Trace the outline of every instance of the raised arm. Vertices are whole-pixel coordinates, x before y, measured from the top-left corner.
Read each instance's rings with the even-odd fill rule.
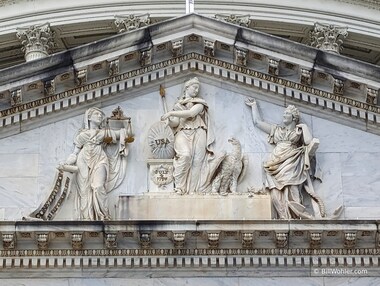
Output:
[[[170,117],[187,118],[195,117],[197,115],[203,111],[204,107],[202,104],[196,104],[188,110],[180,110],[172,111],[168,112],[161,117],[161,120],[165,120]]]
[[[271,130],[271,125],[268,123],[262,120],[260,115],[259,112],[257,104],[255,100],[256,99],[247,98],[245,101],[246,104],[251,107],[252,113],[253,122],[255,126],[256,126],[263,131],[269,134],[270,134]]]

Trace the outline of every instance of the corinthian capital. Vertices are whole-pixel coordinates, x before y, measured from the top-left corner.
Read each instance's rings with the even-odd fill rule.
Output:
[[[47,23],[42,25],[34,25],[30,27],[26,28],[18,28],[16,36],[21,40],[23,46],[21,51],[25,52],[25,57],[26,61],[30,61],[48,56],[50,51],[54,46],[54,42],[53,38],[55,33],[50,29],[50,25],[51,24]]]
[[[114,22],[118,30],[118,33],[126,32],[137,29],[141,27],[146,26],[150,24],[150,19],[149,14],[140,15],[136,15],[130,14],[132,15],[120,16],[115,15],[115,22]]]
[[[342,50],[342,42],[343,44],[342,38],[346,38],[348,34],[347,27],[338,26],[329,24],[315,23],[314,28],[310,33],[311,46],[318,48],[322,50],[327,51],[338,53]]]
[[[250,21],[250,15],[236,15],[232,14],[230,15],[220,14],[216,14],[215,17],[216,19],[224,21],[230,23],[239,25],[245,27],[249,27]]]

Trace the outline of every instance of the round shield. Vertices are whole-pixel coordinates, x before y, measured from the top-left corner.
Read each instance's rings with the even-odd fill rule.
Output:
[[[154,159],[171,159],[175,156],[174,145],[174,135],[172,129],[165,122],[161,121],[156,123],[149,129],[148,136],[148,143],[151,148],[151,151]]]

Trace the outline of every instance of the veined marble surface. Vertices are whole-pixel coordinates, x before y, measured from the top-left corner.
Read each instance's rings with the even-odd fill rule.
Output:
[[[317,152],[317,156],[323,175],[322,182],[315,183],[315,190],[323,199],[329,214],[341,204],[345,207],[343,218],[373,219],[379,217],[378,204],[380,200],[380,170],[377,165],[380,160],[380,137],[372,134],[335,123],[317,117],[318,113],[306,114],[301,110],[301,121],[309,126],[315,138],[320,139],[320,146]],[[0,165],[0,219],[16,220],[27,214],[41,203],[52,186],[57,165],[65,160],[72,151],[74,136],[82,124],[83,114],[0,140],[0,161],[8,163]],[[215,149],[216,155],[231,149],[227,139],[232,136],[241,141],[243,153],[249,156],[249,164],[246,176],[238,187],[238,192],[246,192],[249,187],[260,188],[264,180],[262,164],[273,147],[267,143],[267,136],[253,125],[249,107],[244,104],[245,97],[237,92],[233,92],[224,88],[222,82],[213,84],[203,82],[201,77],[200,97],[207,101],[216,137]],[[148,170],[146,160],[152,158],[147,141],[149,127],[159,120],[164,111],[158,90],[145,95],[126,98],[122,101],[108,106],[97,105],[108,115],[119,105],[132,120],[135,142],[129,145],[130,150],[126,178],[122,185],[111,193],[109,201],[111,215],[117,212],[116,206],[119,195],[140,195],[147,191]],[[281,124],[284,107],[267,102],[257,94],[262,117],[268,122]],[[171,108],[182,91],[183,82],[166,88],[167,107]],[[58,217],[71,220],[74,206],[72,197],[76,194],[71,194]]]

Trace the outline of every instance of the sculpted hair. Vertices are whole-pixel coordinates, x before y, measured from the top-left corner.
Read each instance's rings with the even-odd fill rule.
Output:
[[[93,113],[96,111],[100,112],[102,115],[104,119],[105,117],[105,115],[103,111],[98,108],[94,107],[87,109],[86,113],[85,111],[84,122],[84,127],[85,129],[89,129],[90,125],[90,119]]]
[[[296,123],[299,123],[300,119],[300,113],[298,109],[293,105],[290,105],[285,109],[291,113],[293,118]]]
[[[192,78],[186,82],[185,81],[183,92],[183,96],[187,95],[186,94],[186,92],[187,88],[194,84],[196,84],[200,85],[200,83],[197,77],[193,77],[195,78]]]

